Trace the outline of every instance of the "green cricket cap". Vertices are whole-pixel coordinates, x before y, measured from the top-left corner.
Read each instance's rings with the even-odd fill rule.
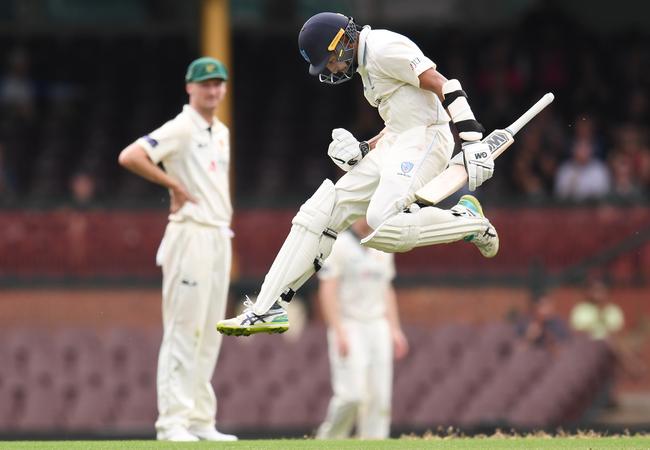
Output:
[[[198,82],[210,79],[221,79],[225,81],[228,77],[226,68],[222,62],[212,57],[201,57],[191,62],[188,67],[185,79],[186,83],[194,82]]]

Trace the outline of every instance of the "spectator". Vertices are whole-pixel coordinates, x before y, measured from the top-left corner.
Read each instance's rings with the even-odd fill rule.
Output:
[[[571,324],[574,329],[587,335],[596,340],[605,340],[617,363],[624,373],[633,378],[638,378],[647,374],[647,366],[644,360],[638,356],[631,346],[622,339],[621,333],[625,324],[624,314],[620,306],[610,301],[608,288],[603,281],[596,279],[589,283],[584,301],[575,305],[571,312]],[[613,384],[606,389],[609,405],[615,405],[617,401],[613,399]]]
[[[576,330],[585,333],[594,339],[607,339],[612,335],[620,331],[624,325],[624,317],[621,308],[617,305],[609,301],[608,290],[604,282],[600,280],[594,280],[589,283],[585,299],[574,307],[571,312],[571,325]]]
[[[19,48],[15,48],[8,54],[7,72],[3,77],[0,87],[0,100],[3,106],[9,109],[21,118],[28,119],[32,117],[35,110],[35,103],[36,91],[34,83],[30,77],[29,73],[30,65],[29,55],[25,49]]]
[[[621,152],[617,152],[610,160],[610,165],[612,176],[612,187],[610,195],[611,200],[618,203],[631,202],[638,202],[644,199],[644,194],[640,184],[636,178],[634,172],[633,160]]]
[[[542,201],[548,199],[553,189],[553,183],[558,163],[557,153],[553,150],[553,143],[549,142],[547,134],[549,127],[544,127],[542,123],[536,122],[531,124],[528,130],[522,134],[520,145],[523,150],[514,153],[513,169],[511,175],[514,185],[522,196],[529,201]]]
[[[628,123],[620,126],[616,129],[614,146],[612,150],[613,158],[624,158],[632,171],[633,184],[638,184],[642,190],[650,188],[650,149],[647,143],[647,133],[640,127]]]
[[[96,185],[94,177],[89,173],[81,171],[74,174],[69,181],[69,187],[73,206],[80,208],[86,208],[92,204],[95,199]]]
[[[600,147],[593,131],[594,126],[590,118],[584,117],[576,122],[575,137],[571,147],[571,159],[561,164],[558,170],[555,186],[555,194],[558,199],[568,201],[580,201],[601,199],[610,193],[611,185],[610,175],[606,165],[595,157]]]
[[[560,343],[567,340],[570,336],[570,331],[565,321],[556,314],[553,300],[547,296],[541,296],[540,298],[532,300],[528,306],[528,311],[519,318],[515,324],[517,334],[523,341],[532,346],[541,347],[552,350]]]

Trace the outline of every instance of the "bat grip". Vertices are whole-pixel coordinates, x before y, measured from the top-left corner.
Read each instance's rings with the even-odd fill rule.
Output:
[[[513,136],[524,126],[554,100],[554,95],[551,93],[547,93],[530,108],[521,116],[514,122],[509,126],[505,129]]]

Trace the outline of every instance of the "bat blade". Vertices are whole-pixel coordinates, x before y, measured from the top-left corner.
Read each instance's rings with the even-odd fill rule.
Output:
[[[468,180],[468,175],[463,164],[451,164],[447,169],[417,191],[415,195],[419,202],[429,205],[434,205],[445,199],[465,186]],[[514,142],[513,136],[508,132],[504,130],[495,130],[481,141],[488,144],[494,159],[495,159]]]
[[[417,200],[422,203],[429,205],[435,205],[459,190],[467,183],[468,176],[463,164],[457,164],[463,162],[459,153],[452,160],[450,166],[439,175],[418,190],[415,195]],[[514,122],[504,130],[495,130],[481,141],[489,145],[494,160],[513,143],[515,134],[555,99],[553,93],[547,93],[541,98]]]

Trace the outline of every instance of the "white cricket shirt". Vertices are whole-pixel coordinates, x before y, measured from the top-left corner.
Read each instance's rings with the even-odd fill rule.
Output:
[[[318,273],[319,279],[324,280],[334,278],[338,279],[338,300],[341,317],[363,321],[386,317],[387,291],[395,274],[394,255],[361,246],[358,237],[349,230],[339,234],[331,253]]]
[[[371,105],[377,108],[389,132],[399,133],[417,126],[427,126],[447,123],[450,119],[436,95],[432,92],[419,88],[419,75],[430,68],[436,68],[436,64],[423,54],[417,45],[405,36],[386,30],[373,30],[367,25],[360,33],[358,47],[358,71],[362,77],[365,97]]]
[[[188,201],[178,212],[169,215],[169,220],[179,222],[186,220],[192,220],[201,224],[225,227],[229,226],[232,214],[229,186],[229,169],[230,149],[228,128],[214,117],[212,125],[205,121],[202,116],[189,105],[185,105],[181,113],[154,131],[136,141],[143,147],[152,161],[157,164],[161,161],[166,172],[181,183],[199,201],[195,204]]]

